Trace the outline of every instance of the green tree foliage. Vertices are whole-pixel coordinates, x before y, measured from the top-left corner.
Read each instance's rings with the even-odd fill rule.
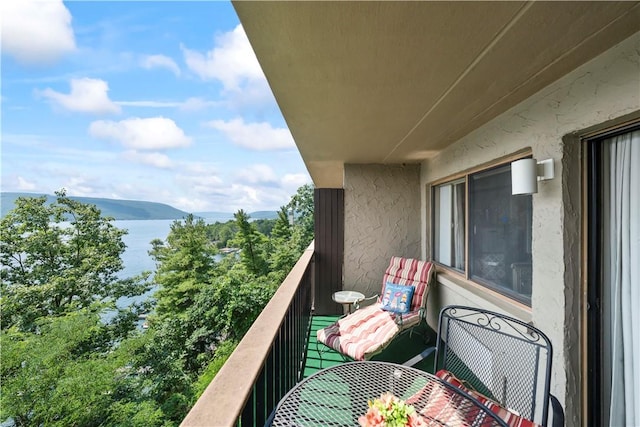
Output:
[[[277,213],[277,217],[272,230],[271,237],[275,239],[286,240],[291,239],[291,226],[286,206],[282,206]]]
[[[257,231],[262,234],[268,237],[271,235],[273,227],[275,223],[275,220],[271,219],[258,219],[252,222],[255,226]]]
[[[161,410],[165,419],[177,425],[185,417],[192,399],[192,386],[195,376],[189,369],[188,363],[191,353],[185,347],[189,338],[188,323],[182,318],[167,317],[151,322],[150,328],[141,339],[140,344],[133,353],[133,367],[137,374],[131,388],[139,395],[145,399],[155,402]]]
[[[274,280],[281,282],[295,264],[302,253],[314,238],[314,222],[313,187],[308,184],[299,188],[296,194],[292,198],[290,203],[280,209],[272,231],[271,242],[272,251],[269,258],[270,269]]]
[[[286,207],[294,212],[294,222],[299,230],[300,234],[301,244],[305,242],[308,244],[314,239],[314,189],[312,185],[307,184],[297,189],[296,193],[292,198],[290,202]]]
[[[50,205],[45,205],[46,197],[28,198],[17,198],[15,208],[0,221],[0,259],[2,330],[16,324],[24,330],[33,328],[35,320],[42,316],[59,315],[90,306],[96,300],[115,300],[120,297],[139,295],[150,288],[142,276],[121,281],[116,274],[124,268],[120,257],[126,248],[121,238],[126,232],[115,227],[110,219],[101,217],[100,211],[93,205],[83,204],[68,198],[63,190],[56,193],[57,201]]]
[[[213,224],[207,224],[207,232],[210,239],[215,242],[216,246],[220,249],[228,247],[228,242],[234,237],[237,232],[237,226],[235,220],[231,220],[224,223],[217,222]]]
[[[262,234],[258,232],[254,224],[249,221],[250,217],[241,209],[234,215],[238,229],[236,236],[232,241],[233,245],[241,250],[240,254],[241,260],[248,272],[257,276],[265,275],[268,271],[268,265],[265,252],[267,248],[268,239]]]
[[[206,225],[202,219],[195,220],[193,215],[188,215],[184,221],[173,221],[166,243],[158,239],[152,241],[152,249],[149,253],[157,263],[157,270],[154,281],[161,286],[155,296],[157,300],[156,312],[160,316],[181,316],[194,302],[195,297],[203,286],[210,282],[215,272],[215,257],[217,249],[214,243],[208,238]]]
[[[154,310],[148,317],[149,328],[143,331],[135,328],[138,312],[129,310],[114,311],[114,300],[120,295],[129,295],[146,288],[133,279],[124,282],[114,275],[121,268],[122,234],[94,209],[77,204],[60,193],[58,203],[48,208],[41,199],[20,201],[15,211],[2,222],[2,239],[3,257],[2,306],[11,315],[0,333],[2,348],[0,418],[11,418],[19,425],[177,426],[255,320],[313,237],[313,200],[311,187],[300,188],[287,206],[282,207],[277,220],[253,223],[242,209],[235,216],[236,220],[222,225],[208,225],[192,216],[173,223],[166,241],[154,240],[150,254],[158,264],[154,280],[158,286]],[[218,263],[217,246],[223,242],[241,249],[240,254],[228,254]],[[288,212],[294,212],[294,222],[290,222]],[[56,227],[66,219],[68,225]]]
[[[212,350],[220,339],[220,321],[206,322],[211,319],[205,314],[215,308],[201,305],[202,294],[215,288],[214,284],[221,272],[216,264],[217,248],[210,229],[202,220],[189,215],[182,221],[174,221],[166,241],[154,240],[150,254],[157,263],[155,282],[159,287],[154,296],[156,300],[156,311],[149,319],[150,328],[146,333],[146,340],[136,353],[136,367],[143,373],[140,377],[147,396],[158,404],[167,420],[177,423],[181,422],[193,401],[193,384],[212,356]]]
[[[196,401],[201,395],[235,349],[238,343],[232,340],[226,340],[216,349],[214,358],[198,378],[198,379],[194,386],[195,397]]]
[[[126,354],[123,348],[115,348],[111,351],[95,351],[95,343],[102,343],[109,334],[108,327],[100,318],[101,306],[81,309],[58,317],[41,318],[38,322],[38,332],[24,332],[13,326],[1,332],[2,360],[1,371],[2,387],[0,416],[3,420],[10,416],[18,426],[44,425],[51,426],[87,425],[99,425],[113,414],[112,404],[119,396],[119,382],[127,371],[125,367]]]

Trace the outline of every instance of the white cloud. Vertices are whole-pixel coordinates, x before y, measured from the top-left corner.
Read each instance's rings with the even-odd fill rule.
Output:
[[[141,153],[134,150],[129,150],[122,154],[125,159],[136,163],[140,163],[163,169],[170,169],[173,167],[173,163],[169,157],[166,154],[154,152],[147,152]]]
[[[214,173],[208,172],[200,172],[202,173],[180,174],[176,175],[176,180],[180,185],[183,188],[194,193],[208,193],[214,190],[224,189],[228,187],[221,178]]]
[[[277,185],[278,179],[272,168],[267,165],[261,164],[255,164],[257,165],[252,165],[236,172],[236,177],[239,182],[246,184]]]
[[[245,123],[242,118],[237,118],[230,121],[218,120],[211,121],[205,124],[223,133],[235,144],[253,150],[264,151],[296,148],[292,136],[287,128],[274,128],[269,122],[251,123]]]
[[[155,117],[153,118],[132,118],[123,120],[118,122],[101,120],[92,122],[89,127],[89,134],[95,138],[115,140],[124,146],[136,150],[159,150],[172,148],[185,147],[191,144],[191,139],[185,135],[182,129],[178,127],[174,121],[170,119],[162,117]]]
[[[118,105],[109,99],[108,94],[109,88],[107,82],[99,79],[84,78],[80,79],[72,79],[70,82],[70,93],[66,94],[60,93],[48,88],[43,91],[36,92],[40,95],[48,99],[55,104],[70,111],[97,114],[120,113],[121,109]]]
[[[95,197],[97,190],[95,186],[96,182],[90,182],[95,180],[95,178],[92,180],[79,176],[68,178],[66,182],[62,187],[66,189],[68,194],[75,196]]]
[[[186,212],[202,212],[209,211],[211,208],[210,201],[201,199],[196,199],[189,197],[179,197],[173,202],[172,206],[177,208]]]
[[[177,76],[180,76],[180,69],[176,63],[173,59],[167,56],[163,55],[149,55],[141,58],[140,64],[143,68],[147,69],[158,68],[164,68],[172,72]]]
[[[33,191],[37,189],[37,187],[35,183],[27,181],[26,179],[21,176],[17,176],[17,186],[18,190],[23,191]]]
[[[208,101],[204,99],[196,97],[192,97],[187,99],[187,100],[180,104],[179,109],[186,111],[195,111],[202,110],[208,107],[212,106],[216,106],[221,103],[214,101]]]
[[[116,104],[122,106],[142,107],[149,108],[176,108],[180,107],[184,103],[177,101],[161,101],[143,100],[138,101],[117,101]]]
[[[72,18],[70,13],[61,0],[40,1],[36,0],[3,0],[0,9],[2,18],[1,29],[2,52],[11,55],[18,61],[25,64],[49,64],[59,59],[64,55],[76,50],[75,38],[71,24]]]
[[[130,101],[119,101],[115,102],[117,105],[126,106],[152,108],[177,108],[184,111],[196,111],[205,109],[211,106],[217,106],[221,103],[214,101],[210,101],[197,97],[192,97],[182,101],[154,101],[150,100]]]
[[[242,26],[238,25],[234,30],[220,35],[215,38],[215,47],[204,54],[181,46],[187,67],[203,80],[221,80],[226,90],[238,90],[249,81],[266,81],[263,73]]]
[[[214,40],[214,45],[211,50],[202,52],[190,49],[182,44],[181,47],[187,69],[205,81],[219,81],[222,85],[223,89],[221,94],[227,109],[243,114],[247,109],[262,116],[267,111],[279,113],[275,100],[260,65],[241,25],[238,25],[231,31],[217,35]]]
[[[283,187],[288,190],[292,191],[292,196],[298,188],[306,184],[310,184],[311,182],[310,178],[308,174],[285,174],[281,180]]]
[[[226,205],[233,208],[232,212],[242,209],[249,212],[260,210],[275,210],[289,202],[290,198],[293,194],[281,189],[267,188],[260,186],[254,186],[239,184],[232,184],[229,190],[225,195]]]

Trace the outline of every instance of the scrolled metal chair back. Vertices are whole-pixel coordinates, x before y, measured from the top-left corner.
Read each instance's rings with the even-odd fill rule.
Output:
[[[552,345],[547,336],[538,329],[524,322],[496,312],[462,306],[448,306],[440,312],[438,339],[438,344],[436,352],[436,369],[446,369],[467,383],[470,387],[525,417],[545,426],[547,420],[549,404],[552,352]]]

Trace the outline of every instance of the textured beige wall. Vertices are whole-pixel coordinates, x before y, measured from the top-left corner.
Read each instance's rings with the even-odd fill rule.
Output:
[[[533,323],[549,335],[554,347],[554,367],[552,392],[564,402],[568,425],[580,425],[580,337],[579,333],[580,293],[581,191],[580,186],[581,165],[579,139],[571,135],[624,116],[635,115],[640,108],[640,32],[631,37],[454,144],[434,158],[423,163],[421,172],[423,235],[428,235],[428,184],[433,181],[529,147],[536,159],[554,158],[556,179],[540,183],[538,193],[533,195],[533,288],[531,313],[482,296],[482,291],[465,287],[443,276],[430,298],[431,310],[430,323],[434,325],[436,308],[448,304],[465,304],[508,312]],[[423,256],[430,257],[429,244],[426,238],[422,244]]]
[[[344,288],[358,290],[368,296],[380,293],[383,274],[392,255],[419,258],[421,238],[420,233],[420,165],[373,165],[347,164],[345,168],[344,180],[345,206]]]

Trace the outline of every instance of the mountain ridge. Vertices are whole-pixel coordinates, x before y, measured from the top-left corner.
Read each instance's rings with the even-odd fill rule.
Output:
[[[136,200],[73,196],[68,197],[83,203],[96,205],[103,215],[112,217],[116,220],[155,220],[172,219],[176,220],[185,218],[190,213],[173,207],[167,204],[162,203]],[[37,197],[46,196],[48,205],[56,200],[56,196],[42,193],[12,192],[0,192],[1,197],[0,208],[2,218],[15,207],[15,200],[19,197]],[[194,216],[207,220],[219,220],[223,222],[233,219],[233,213],[212,211],[208,212],[193,212]],[[257,211],[247,214],[253,219],[274,219],[278,216],[276,211]]]
[[[190,213],[175,208],[166,204],[155,202],[89,197],[69,196],[70,199],[78,201],[82,203],[96,205],[101,212],[103,216],[112,217],[117,220],[141,220],[164,219],[182,219]],[[39,193],[13,192],[1,192],[1,215],[4,217],[8,212],[14,208],[16,199],[20,197],[39,197],[46,196],[46,204],[50,204],[56,200],[56,196],[48,194]]]

